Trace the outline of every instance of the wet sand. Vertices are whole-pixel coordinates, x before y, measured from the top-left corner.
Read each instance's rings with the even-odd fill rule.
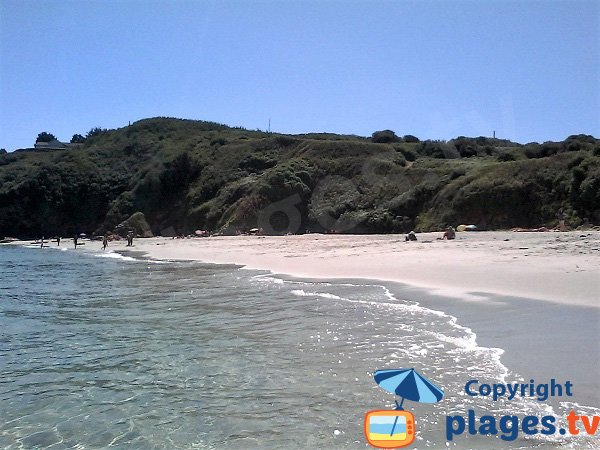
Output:
[[[391,289],[397,297],[415,300],[425,307],[444,311],[458,318],[458,323],[471,329],[477,334],[477,343],[482,346],[505,349],[500,361],[512,372],[506,378],[506,383],[529,382],[532,378],[538,383],[549,383],[552,378],[561,383],[572,381],[574,388],[572,398],[564,397],[549,398],[546,403],[556,405],[561,402],[572,402],[600,408],[600,392],[597,387],[600,376],[600,308],[582,305],[543,301],[504,295],[491,295],[484,301],[463,300],[435,295],[425,290],[397,284]]]

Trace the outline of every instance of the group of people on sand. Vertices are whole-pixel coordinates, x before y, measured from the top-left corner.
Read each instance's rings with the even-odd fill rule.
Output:
[[[73,238],[74,245],[75,249],[76,249],[78,245],[83,245],[83,244],[78,242],[79,238],[76,234]],[[55,240],[53,241],[57,243],[57,246],[60,246],[61,240],[61,236],[56,236]],[[40,241],[41,243],[41,248],[45,247],[45,238],[46,237],[42,236]],[[50,242],[52,241],[47,241]]]
[[[441,238],[436,238],[439,240],[451,240],[455,239],[456,235],[456,233],[453,227],[452,226],[448,226],[444,232]],[[408,233],[405,237],[405,241],[416,241],[418,240],[415,232],[414,230]]]
[[[134,232],[130,231],[126,236],[127,240],[127,247],[133,246]],[[102,239],[102,249],[105,250],[108,246],[109,239],[109,235],[107,232]],[[77,249],[77,247],[84,244],[79,242],[80,237],[76,234],[73,238],[74,248]],[[39,241],[41,248],[47,247],[45,238],[43,235]],[[59,247],[61,242],[61,237],[57,236],[55,241]]]
[[[76,250],[78,245],[83,245],[83,244],[79,242],[79,236],[75,235],[73,238],[73,242]],[[57,244],[57,246],[60,246],[61,240],[62,239],[61,236],[56,236],[55,240],[54,240]],[[43,248],[45,243],[44,238],[45,240],[44,236],[42,236],[41,241],[41,247]]]
[[[133,246],[133,241],[134,235],[133,231],[129,231],[126,236],[127,242],[127,247]],[[105,250],[107,249],[109,238],[109,234],[107,233],[103,236],[102,243],[102,249]]]

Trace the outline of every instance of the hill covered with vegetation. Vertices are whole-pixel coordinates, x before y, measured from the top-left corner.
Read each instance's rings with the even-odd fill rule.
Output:
[[[284,135],[229,127],[215,123],[167,118],[145,119],[116,130],[93,129],[86,138],[77,134],[76,145],[61,149],[33,149],[0,154],[0,236],[30,237],[108,232],[137,212],[142,212],[154,235],[170,233],[186,234],[198,229],[231,234],[259,227],[272,234],[315,232],[378,233],[437,230],[449,225],[475,224],[482,229],[553,226],[563,217],[569,226],[600,223],[600,140],[588,135],[571,136],[562,142],[520,144],[500,139],[459,137],[450,141],[422,141],[411,135],[401,137],[389,130],[377,131],[370,137],[327,134]]]

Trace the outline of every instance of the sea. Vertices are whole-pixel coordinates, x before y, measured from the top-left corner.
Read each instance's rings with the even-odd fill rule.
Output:
[[[0,449],[255,449],[369,449],[364,432],[365,413],[375,410],[393,410],[395,397],[378,386],[372,377],[376,369],[414,368],[446,392],[440,403],[422,404],[406,400],[403,406],[415,415],[417,434],[409,449],[525,449],[600,449],[598,437],[520,434],[513,441],[494,436],[471,435],[466,431],[449,441],[446,435],[447,416],[466,416],[470,408],[480,415],[557,416],[559,422],[574,407],[579,413],[600,414],[596,408],[564,403],[554,406],[529,398],[494,402],[488,397],[470,397],[463,391],[466,379],[508,383],[521,376],[502,364],[504,349],[479,345],[477,335],[455,316],[399,297],[389,286],[367,281],[331,282],[291,279],[229,265],[209,265],[196,262],[157,261],[134,255],[59,247],[0,245]]]

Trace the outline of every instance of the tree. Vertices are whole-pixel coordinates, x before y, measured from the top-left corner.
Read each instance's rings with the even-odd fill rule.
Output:
[[[46,132],[45,131],[40,133],[39,133],[37,137],[36,142],[50,142],[54,140],[56,140],[56,138],[52,133]]]
[[[105,132],[106,130],[99,127],[94,127],[87,133],[86,138],[90,139],[89,138],[97,136]]]
[[[71,139],[70,143],[84,143],[86,140],[87,139],[80,134],[74,134],[72,138]]]
[[[399,142],[400,138],[391,130],[384,130],[380,131],[377,131],[373,133],[371,138],[372,142],[377,143],[382,143]]]
[[[449,159],[458,158],[460,155],[454,146],[447,143],[448,142],[437,140],[428,140],[420,143],[417,149],[418,152],[423,155],[435,158],[445,159]]]
[[[417,143],[421,141],[416,137],[412,135],[405,135],[403,138],[404,142],[409,143]]]

